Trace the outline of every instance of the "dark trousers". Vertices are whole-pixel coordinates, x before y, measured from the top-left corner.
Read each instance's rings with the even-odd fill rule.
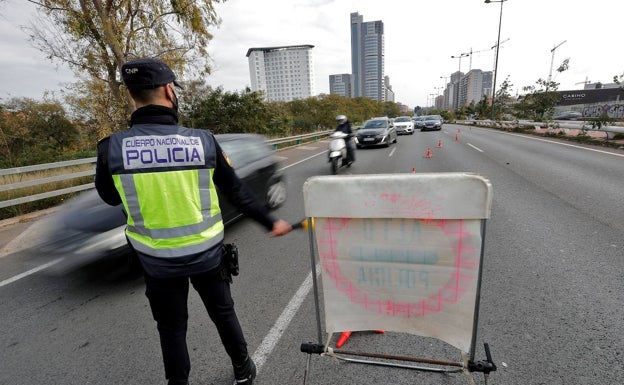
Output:
[[[159,334],[166,376],[170,384],[186,384],[190,370],[190,361],[186,343],[187,321],[188,317],[187,302],[189,287],[189,279],[200,296],[211,319],[215,325],[226,351],[234,364],[242,364],[247,358],[247,345],[240,325],[234,309],[234,303],[231,295],[229,282],[223,279],[219,268],[208,272],[188,277],[162,278],[156,278],[145,275],[146,291]]]

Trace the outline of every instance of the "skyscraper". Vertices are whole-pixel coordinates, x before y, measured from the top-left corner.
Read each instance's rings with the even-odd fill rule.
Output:
[[[256,91],[264,91],[266,101],[289,101],[307,98],[315,94],[314,76],[312,50],[313,45],[298,45],[294,46],[286,46],[255,48],[250,48],[247,53],[251,82],[251,90]]]
[[[352,97],[352,87],[351,74],[334,74],[329,76],[329,86],[330,94],[335,94],[346,97]]]
[[[350,14],[351,38],[351,50],[353,93],[353,97],[367,97],[379,101],[385,101],[386,92],[384,78],[385,71],[384,64],[384,28],[383,21],[363,22],[363,16],[356,12]]]

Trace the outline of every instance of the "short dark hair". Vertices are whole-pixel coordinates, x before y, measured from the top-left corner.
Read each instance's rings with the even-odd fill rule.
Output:
[[[130,95],[134,100],[143,104],[151,104],[158,96],[159,90],[161,87],[165,87],[168,85],[164,85],[159,87],[146,89],[140,89],[128,88]]]

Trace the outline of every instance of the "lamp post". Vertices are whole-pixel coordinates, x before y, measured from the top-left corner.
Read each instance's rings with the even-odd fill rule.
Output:
[[[438,108],[437,102],[439,98],[440,94],[440,90],[442,90],[445,88],[443,87],[435,87],[436,91],[436,94],[434,104],[435,108],[438,109]],[[442,109],[442,107],[439,108],[440,109]]]
[[[451,58],[455,59],[459,59],[458,72],[457,91],[456,93],[457,97],[453,99],[454,106],[452,106],[456,109],[459,109],[459,95],[461,80],[461,59],[470,55],[467,53],[461,53],[460,55],[456,56],[451,56]]]
[[[500,38],[502,18],[503,3],[508,0],[485,0],[485,4],[494,3],[501,3],[500,10],[499,23],[498,30],[498,34],[496,48],[496,55],[494,73],[494,77],[492,87],[492,98],[490,119],[494,121],[494,115],[495,93],[496,87],[497,69],[499,53],[500,43]]]
[[[446,90],[447,86],[448,83],[446,79],[447,79],[450,77],[440,76],[440,79],[444,79],[442,80],[444,81],[442,89],[445,90]],[[442,109],[447,109],[448,107],[446,98],[446,94],[445,96],[442,103]]]

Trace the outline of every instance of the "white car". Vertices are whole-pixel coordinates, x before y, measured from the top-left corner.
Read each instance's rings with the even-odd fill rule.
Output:
[[[414,132],[414,123],[411,117],[407,116],[402,116],[394,119],[394,125],[398,134],[406,134],[412,135]]]

